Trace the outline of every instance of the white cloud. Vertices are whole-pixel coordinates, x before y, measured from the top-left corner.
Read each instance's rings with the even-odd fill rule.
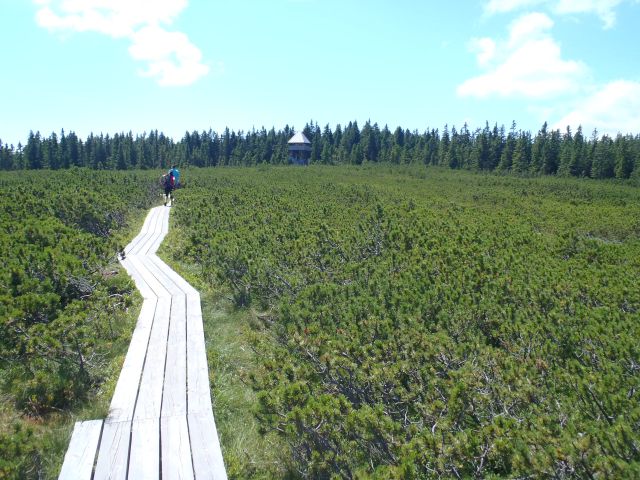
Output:
[[[476,53],[478,63],[480,66],[484,66],[488,64],[495,56],[496,44],[492,39],[488,38],[474,38],[470,41],[469,46],[470,50]]]
[[[96,32],[116,38],[126,38],[132,42],[129,51],[133,58],[147,63],[147,68],[141,72],[145,76],[155,77],[160,85],[189,85],[208,73],[209,67],[202,63],[202,55],[198,47],[191,43],[186,34],[179,32],[169,32],[160,24],[169,25],[187,7],[187,0],[33,0],[38,7],[36,18],[37,24],[51,31]]]
[[[512,12],[526,8],[539,7],[544,5],[549,11],[559,15],[582,14],[595,14],[601,19],[605,28],[611,28],[615,24],[616,18],[616,9],[624,0],[489,0],[484,7],[485,13],[489,15]],[[638,1],[636,0],[626,0],[629,1]]]
[[[481,75],[467,80],[457,87],[458,96],[470,96],[484,98],[489,96],[547,98],[563,94],[580,89],[580,81],[587,73],[587,67],[581,62],[562,59],[560,47],[549,32],[554,22],[546,15],[539,13],[533,13],[522,16],[510,25],[510,34],[507,42],[496,42],[488,38],[473,40],[471,46],[477,56],[478,63],[488,71]]]
[[[530,13],[519,18],[510,25],[510,33],[508,43],[508,48],[515,48],[528,42],[550,37],[548,32],[553,27],[554,23],[548,16],[542,13]]]
[[[596,127],[601,134],[607,134],[614,136],[618,133],[640,132],[640,117],[638,113],[640,109],[640,83],[626,80],[618,80],[609,83],[595,92],[555,124],[554,128],[564,129],[568,124],[575,130],[579,125],[583,126],[583,131],[589,133]]]
[[[615,9],[623,0],[558,0],[553,10],[559,14],[593,13],[600,17],[604,24],[604,28],[611,28],[615,23],[616,18]]]
[[[486,2],[484,9],[487,14],[505,13],[520,9],[529,8],[545,2],[547,0],[490,0],[487,4]]]
[[[134,59],[148,62],[148,68],[142,75],[157,77],[159,85],[189,85],[208,73],[209,68],[201,63],[202,55],[199,49],[192,44],[184,33],[178,32],[168,32],[157,26],[145,26],[132,36],[133,43],[129,48],[129,52]]]

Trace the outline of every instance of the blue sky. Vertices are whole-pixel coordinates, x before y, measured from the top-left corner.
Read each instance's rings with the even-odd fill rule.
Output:
[[[582,125],[585,133],[640,133],[640,0],[481,0],[477,1],[341,0],[3,0],[0,9],[0,44],[2,48],[0,139],[5,143],[25,143],[30,129],[46,135],[73,130],[84,139],[90,132],[108,134],[131,131],[136,135],[155,128],[178,140],[186,130],[223,130],[226,125],[237,131],[291,125],[300,130],[309,119],[333,127],[356,120],[420,130],[468,123],[471,129],[484,126],[485,121],[537,131],[544,121],[560,129]]]

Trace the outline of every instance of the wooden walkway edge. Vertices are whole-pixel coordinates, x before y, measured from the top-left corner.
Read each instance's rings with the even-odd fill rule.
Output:
[[[155,207],[149,212],[140,232],[125,249],[125,258],[120,262],[134,280],[144,300],[141,310],[112,400],[107,419],[77,422],[58,479],[208,479],[223,480],[227,478],[213,415],[199,293],[154,254],[168,231],[169,207]]]

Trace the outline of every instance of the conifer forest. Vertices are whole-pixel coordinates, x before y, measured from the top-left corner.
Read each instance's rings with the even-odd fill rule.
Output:
[[[640,135],[619,134],[614,138],[596,131],[587,134],[579,127],[573,132],[569,126],[564,131],[549,129],[546,122],[536,134],[518,129],[514,121],[508,130],[496,124],[471,131],[466,124],[459,129],[445,125],[442,130],[431,128],[419,133],[398,127],[392,132],[387,126],[381,127],[368,121],[360,128],[355,120],[342,127],[339,123],[333,130],[328,124],[322,129],[311,120],[302,130],[312,144],[311,163],[360,165],[364,162],[435,165],[461,169],[600,178],[627,179],[640,168]],[[216,166],[244,166],[288,163],[287,144],[295,130],[288,126],[280,130],[262,128],[248,132],[224,130],[221,134],[212,131],[186,132],[182,140],[176,141],[155,130],[135,137],[131,132],[108,135],[89,135],[84,141],[72,132],[51,133],[48,137],[30,131],[26,145],[9,145],[0,141],[0,170],[83,167],[98,169],[139,169],[160,168],[170,162],[201,167]]]

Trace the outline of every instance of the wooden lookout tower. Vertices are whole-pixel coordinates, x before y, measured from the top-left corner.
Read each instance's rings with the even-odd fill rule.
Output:
[[[302,165],[308,165],[311,154],[311,143],[307,137],[301,132],[294,135],[288,142],[289,162],[293,164]]]

